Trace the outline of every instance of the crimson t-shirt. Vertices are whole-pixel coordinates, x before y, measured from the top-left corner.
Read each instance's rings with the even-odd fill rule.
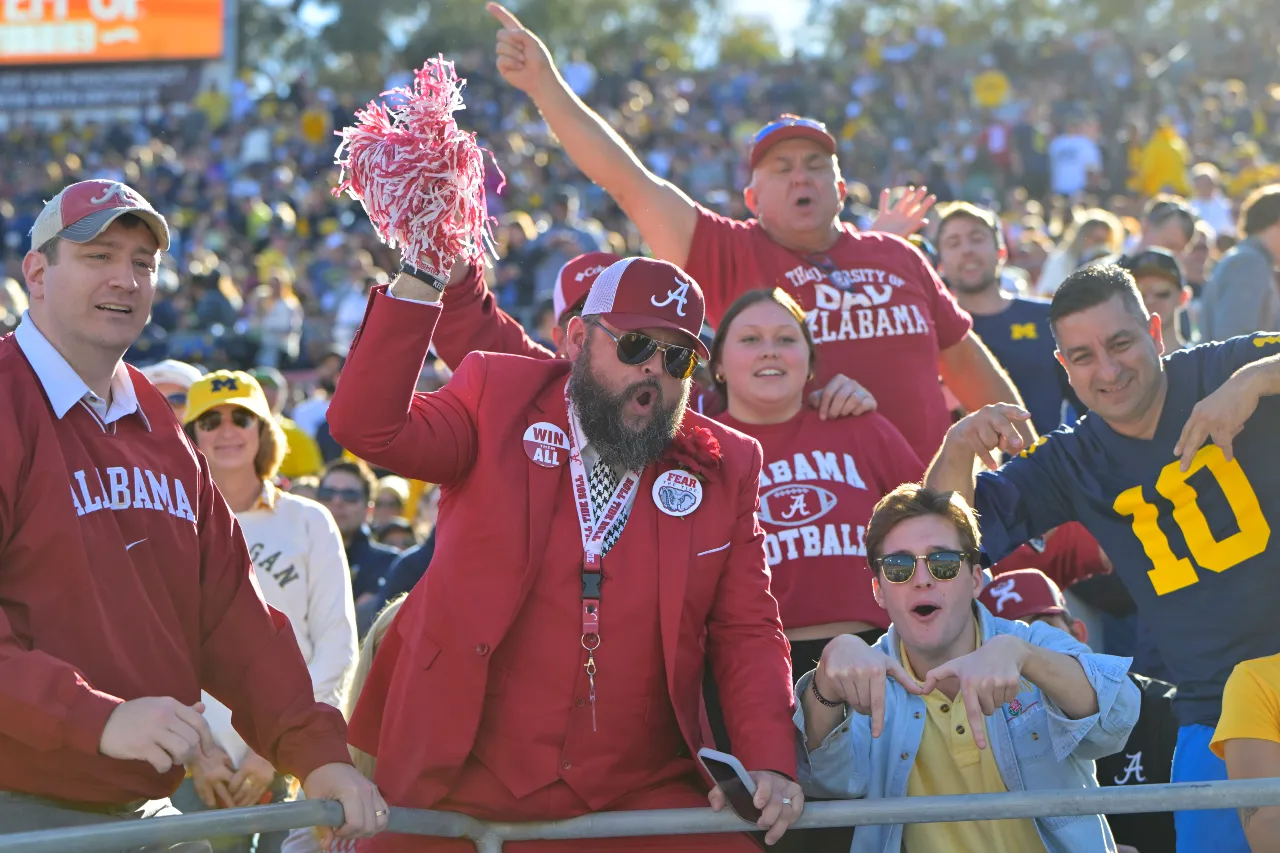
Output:
[[[865,529],[877,501],[900,483],[920,480],[925,466],[895,426],[878,413],[824,421],[808,406],[785,423],[765,425],[742,423],[726,413],[717,417],[721,422],[757,439],[762,445],[764,462],[760,480],[760,521],[766,532],[766,557],[772,573],[771,590],[778,601],[783,625],[788,629],[845,621],[862,621],[881,628],[888,628],[888,614],[875,602],[871,588],[872,574],[865,556]]]
[[[741,221],[724,218],[701,207],[685,269],[704,291],[708,321],[715,327],[732,301],[752,289],[780,287],[802,305],[818,350],[815,384],[818,388],[838,372],[857,380],[877,398],[879,411],[899,429],[921,459],[932,459],[951,423],[938,376],[939,352],[961,342],[973,324],[923,256],[905,240],[886,233],[856,231],[853,226],[842,222],[844,232],[827,252],[808,254],[790,250],[771,240],[757,220]]]

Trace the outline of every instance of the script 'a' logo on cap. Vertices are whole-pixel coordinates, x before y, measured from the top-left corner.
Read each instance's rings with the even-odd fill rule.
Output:
[[[104,205],[114,198],[123,206],[139,206],[141,201],[126,185],[116,182],[107,185],[100,196],[90,198],[89,203],[96,206]]]
[[[677,286],[674,290],[668,291],[666,299],[661,302],[657,301],[656,296],[651,296],[651,304],[655,307],[662,308],[674,302],[678,303],[676,310],[677,315],[681,317],[686,316],[685,311],[688,295],[689,283],[676,276],[675,281]]]
[[[1001,613],[1008,602],[1022,603],[1023,599],[1021,595],[1015,591],[1015,579],[1009,578],[1002,582],[994,584],[990,587],[990,594],[995,599],[996,612]]]

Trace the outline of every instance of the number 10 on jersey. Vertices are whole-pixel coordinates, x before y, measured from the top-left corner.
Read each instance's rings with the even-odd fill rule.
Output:
[[[1199,449],[1188,471],[1182,472],[1179,459],[1162,468],[1156,483],[1156,491],[1173,505],[1172,517],[1184,536],[1190,554],[1200,567],[1219,573],[1263,552],[1267,547],[1271,531],[1255,493],[1237,459],[1227,460],[1219,447],[1211,444]],[[1132,518],[1132,529],[1154,567],[1148,573],[1157,595],[1164,595],[1199,582],[1196,571],[1189,558],[1175,556],[1169,541],[1158,525],[1160,510],[1144,498],[1142,486],[1135,486],[1120,494],[1112,505],[1116,513]],[[1206,468],[1214,475],[1236,519],[1238,531],[1219,541],[1214,537],[1205,515],[1197,503],[1198,495],[1187,479],[1202,468]]]

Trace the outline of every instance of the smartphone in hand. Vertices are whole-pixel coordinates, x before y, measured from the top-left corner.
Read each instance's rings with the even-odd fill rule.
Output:
[[[755,784],[739,760],[732,755],[704,747],[700,749],[697,756],[699,761],[723,792],[732,810],[742,819],[755,824],[761,817],[762,811],[754,806],[753,798],[756,791]]]

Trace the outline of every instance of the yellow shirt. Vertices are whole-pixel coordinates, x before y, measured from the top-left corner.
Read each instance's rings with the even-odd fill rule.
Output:
[[[291,480],[304,476],[319,475],[324,467],[324,461],[317,442],[290,419],[281,417],[277,420],[287,440],[287,451],[280,468],[280,474]]]
[[[937,689],[924,698],[928,714],[919,749],[908,780],[907,796],[928,796],[1008,792],[990,749],[979,749],[969,728],[962,696],[957,695],[953,701]],[[1036,853],[1045,849],[1032,819],[904,824],[902,850],[906,853],[927,853],[931,851],[980,851],[988,853]],[[912,670],[904,649],[900,647],[900,656],[909,676],[921,681]],[[981,629],[975,619],[975,632],[981,645]]]
[[[1252,739],[1280,742],[1280,654],[1268,657],[1246,661],[1236,665],[1224,688],[1221,715],[1210,745],[1211,750],[1220,757],[1224,757],[1224,744],[1229,739]]]

